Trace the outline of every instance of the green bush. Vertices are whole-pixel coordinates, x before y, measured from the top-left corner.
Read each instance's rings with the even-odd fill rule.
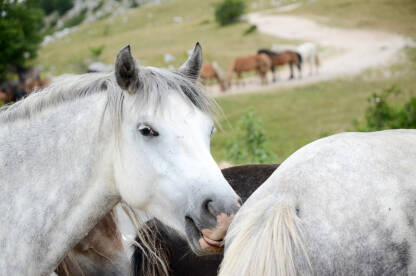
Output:
[[[238,125],[240,129],[239,134],[233,137],[231,143],[227,147],[227,156],[234,164],[243,163],[268,163],[272,162],[272,155],[267,148],[267,137],[261,125],[261,122],[255,119],[255,115],[253,109],[249,109],[246,115],[240,120]]]
[[[47,16],[57,10],[60,15],[66,14],[65,13],[72,8],[74,4],[74,0],[26,0],[26,2],[28,2],[40,8],[44,11]]]
[[[386,89],[379,94],[375,93],[368,99],[369,105],[366,109],[365,114],[365,121],[360,124],[357,120],[353,123],[358,131],[374,131],[387,129],[412,128],[416,128],[416,97],[412,97],[402,106],[394,106],[388,102],[391,96],[399,95],[401,91],[397,86],[393,86],[387,89]]]
[[[257,28],[257,26],[253,24],[249,26],[243,33],[243,35],[248,35],[254,32],[256,32]]]
[[[98,45],[100,46],[93,47],[89,47],[89,50],[93,59],[96,60],[98,60],[100,57],[105,47],[105,45]]]
[[[237,22],[244,13],[245,9],[245,5],[244,1],[240,0],[224,0],[224,1],[217,5],[216,9],[215,10],[215,18],[217,22],[221,25],[226,25]]]
[[[28,61],[36,57],[38,48],[43,38],[41,31],[43,19],[43,12],[33,4],[31,2],[19,1],[0,1],[0,82],[8,78],[8,74],[11,72],[19,73],[24,71],[23,69],[28,67]]]

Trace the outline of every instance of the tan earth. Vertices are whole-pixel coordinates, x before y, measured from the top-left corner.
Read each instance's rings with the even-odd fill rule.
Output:
[[[208,87],[207,90],[214,95],[219,96],[229,94],[245,93],[263,91],[283,87],[303,85],[331,79],[342,76],[349,76],[358,74],[367,68],[381,67],[389,64],[395,56],[397,56],[402,48],[408,43],[409,39],[395,34],[377,31],[359,29],[344,29],[325,26],[317,23],[311,20],[295,16],[266,14],[267,13],[253,13],[248,15],[248,20],[251,24],[255,24],[260,32],[282,38],[286,39],[306,41],[315,43],[319,48],[324,49],[324,53],[320,53],[321,63],[319,74],[309,75],[309,64],[303,64],[303,78],[288,81],[289,71],[286,69],[279,72],[279,80],[275,83],[266,86],[262,86],[258,78],[249,78],[245,79],[245,87],[238,87],[234,86],[224,94],[220,92],[217,86]],[[253,48],[253,53],[257,50]],[[332,51],[332,55],[327,53]],[[294,71],[296,76],[297,70]]]

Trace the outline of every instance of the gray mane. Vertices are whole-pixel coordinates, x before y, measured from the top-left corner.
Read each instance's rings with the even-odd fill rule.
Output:
[[[125,92],[118,86],[113,73],[94,73],[79,75],[68,75],[60,77],[45,89],[33,93],[24,99],[14,104],[0,108],[0,123],[13,122],[22,119],[28,119],[48,108],[95,94],[102,93],[107,93],[107,108],[111,109],[120,120],[121,113],[125,96]],[[175,92],[183,96],[184,100],[207,114],[211,115],[218,108],[214,100],[206,96],[199,84],[193,82],[178,72],[173,72],[163,69],[148,67],[140,67],[139,71],[140,85],[135,94],[135,101],[137,108],[150,105],[156,108],[163,108],[163,99],[167,97],[167,93]]]

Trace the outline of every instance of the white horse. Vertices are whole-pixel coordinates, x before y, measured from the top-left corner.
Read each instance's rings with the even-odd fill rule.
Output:
[[[309,65],[309,73],[311,76],[315,68],[315,73],[318,73],[320,63],[318,55],[317,48],[315,44],[311,42],[307,42],[298,46],[297,50],[296,50],[302,57],[303,62],[308,63]]]
[[[113,208],[116,203],[123,200],[132,207],[141,209],[171,226],[187,239],[194,251],[201,254],[221,250],[222,239],[233,215],[239,208],[238,198],[221,173],[210,153],[210,137],[213,127],[210,110],[214,103],[204,95],[196,83],[202,62],[201,48],[197,43],[193,55],[175,72],[154,68],[137,67],[128,45],[116,57],[115,73],[99,74],[89,74],[63,79],[0,112],[0,275],[46,275],[51,273],[68,251],[80,241],[99,220]]]
[[[396,130],[370,133],[348,133],[331,136],[314,142],[300,149],[286,160],[272,175],[246,202],[236,216],[228,231],[224,258],[219,275],[223,276],[244,275],[256,276],[301,275],[416,275],[416,130]]]

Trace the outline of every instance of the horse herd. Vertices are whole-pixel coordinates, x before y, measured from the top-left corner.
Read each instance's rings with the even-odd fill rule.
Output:
[[[259,49],[256,54],[248,56],[236,58],[230,65],[226,77],[216,62],[212,64],[202,64],[201,79],[205,84],[210,80],[215,80],[220,84],[221,91],[225,91],[231,87],[233,75],[237,74],[237,85],[240,85],[243,73],[254,72],[259,75],[262,84],[267,84],[267,74],[270,70],[272,72],[273,82],[277,81],[275,68],[288,64],[290,69],[290,74],[289,79],[294,79],[294,66],[296,66],[298,70],[298,76],[302,77],[302,62],[309,64],[309,72],[310,76],[313,72],[317,73],[320,63],[315,43],[308,42],[301,45],[295,51],[291,50],[286,50],[277,52],[267,49]]]
[[[280,165],[246,165],[220,170],[210,154],[210,138],[213,132],[217,104],[204,93],[198,82],[202,67],[202,50],[198,43],[188,60],[175,71],[137,65],[128,45],[117,54],[114,72],[62,77],[43,89],[0,111],[0,249],[0,275],[217,275],[223,276],[246,275],[414,275],[416,271],[416,130],[392,130],[369,133],[343,133],[320,139],[300,148]],[[125,247],[116,209],[120,206],[137,230],[132,253]]]

